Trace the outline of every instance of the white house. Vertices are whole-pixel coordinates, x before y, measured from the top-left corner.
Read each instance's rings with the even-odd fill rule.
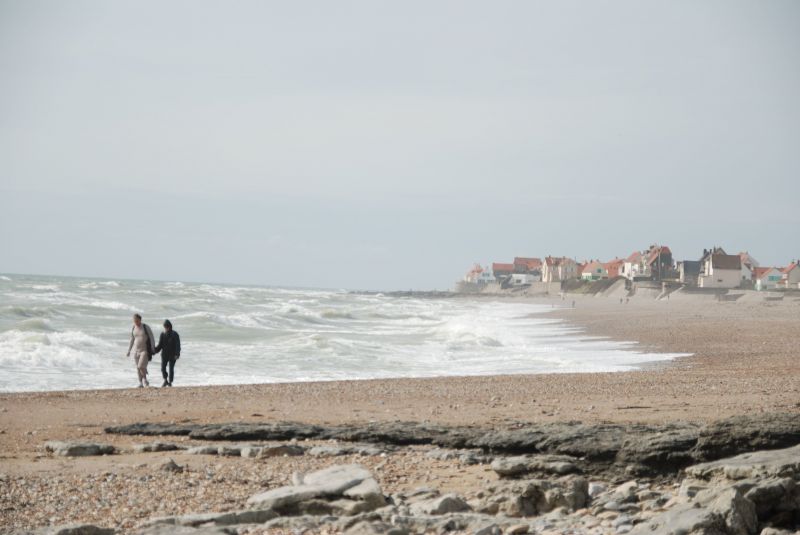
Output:
[[[483,285],[495,282],[495,278],[493,273],[490,267],[486,266],[480,273],[477,278],[477,282],[479,285]]]
[[[800,260],[796,260],[782,270],[782,277],[783,275],[782,285],[786,288],[800,289]]]
[[[721,252],[713,252],[710,254],[705,254],[701,262],[701,270],[698,280],[698,286],[705,288],[735,288],[741,286],[741,258],[737,255],[728,255]]]
[[[531,283],[536,282],[541,278],[532,274],[524,273],[515,273],[511,275],[510,284],[512,286],[523,286],[533,284]]]
[[[751,255],[746,251],[744,252],[740,252],[739,254],[741,261],[741,279],[744,281],[751,281],[754,269],[760,266],[759,262]]]
[[[645,257],[640,251],[635,251],[627,257],[623,263],[620,274],[632,281],[636,277],[650,276],[649,269],[645,262]]]
[[[542,264],[541,276],[541,280],[545,282],[557,282],[565,280],[578,278],[577,267],[577,263],[572,259],[564,257],[555,257],[547,256]]]
[[[779,269],[772,267],[756,267],[753,272],[754,288],[759,291],[775,289],[782,284],[783,274]]]

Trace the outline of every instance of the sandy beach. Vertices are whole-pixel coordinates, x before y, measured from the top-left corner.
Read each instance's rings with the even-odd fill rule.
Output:
[[[7,394],[0,395],[0,451],[4,484],[0,522],[6,529],[113,518],[115,525],[126,529],[152,514],[227,509],[241,504],[243,498],[265,487],[288,483],[293,470],[305,471],[332,463],[329,458],[275,457],[255,463],[243,458],[217,457],[210,464],[199,457],[179,459],[187,468],[184,479],[166,484],[153,484],[162,478],[154,467],[175,453],[140,453],[75,459],[55,457],[42,451],[46,440],[100,441],[126,451],[146,438],[105,434],[104,427],[142,422],[189,423],[264,422],[284,421],[325,424],[407,421],[491,427],[522,423],[579,421],[587,423],[612,422],[664,423],[681,421],[708,422],[731,416],[765,413],[800,413],[800,352],[800,298],[787,297],[782,301],[766,301],[757,296],[737,302],[719,302],[710,297],[675,296],[669,300],[633,299],[628,303],[605,297],[575,297],[575,308],[562,308],[572,301],[539,299],[535,302],[553,304],[552,315],[581,327],[592,335],[636,342],[650,350],[693,354],[668,363],[620,373],[532,375],[354,381],[190,388],[109,390]],[[386,492],[402,491],[434,483],[442,490],[463,490],[498,479],[496,475],[480,464],[466,467],[425,455],[424,449],[411,448],[399,455],[354,458],[371,467]],[[57,502],[68,494],[76,496],[75,507],[59,507]],[[180,437],[185,446],[197,443],[192,438]]]

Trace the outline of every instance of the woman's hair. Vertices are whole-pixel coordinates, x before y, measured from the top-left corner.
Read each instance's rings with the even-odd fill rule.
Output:
[[[142,318],[142,316],[140,314],[136,313],[132,316],[135,318],[141,320]]]
[[[167,328],[172,329],[172,322],[171,324],[170,320],[166,319],[163,324],[164,327]]]

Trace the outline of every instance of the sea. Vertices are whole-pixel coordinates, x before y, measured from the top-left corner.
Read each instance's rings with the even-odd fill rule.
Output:
[[[546,314],[553,306],[520,301],[482,298],[420,298],[335,290],[137,280],[120,280],[0,274],[0,391],[13,392],[135,387],[138,383],[133,359],[126,357],[134,313],[140,313],[158,337],[165,319],[170,319],[182,340],[182,353],[176,367],[175,386],[243,384],[388,378],[627,371],[652,362],[670,360],[680,355],[642,351],[635,344],[588,336],[580,328]],[[150,364],[151,384],[161,384],[158,354]]]

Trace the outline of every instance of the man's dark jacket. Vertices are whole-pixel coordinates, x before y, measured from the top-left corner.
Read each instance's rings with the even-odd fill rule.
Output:
[[[155,349],[155,353],[162,352],[162,358],[169,360],[173,360],[180,356],[181,349],[180,338],[177,332],[173,330],[161,332],[158,344]]]

